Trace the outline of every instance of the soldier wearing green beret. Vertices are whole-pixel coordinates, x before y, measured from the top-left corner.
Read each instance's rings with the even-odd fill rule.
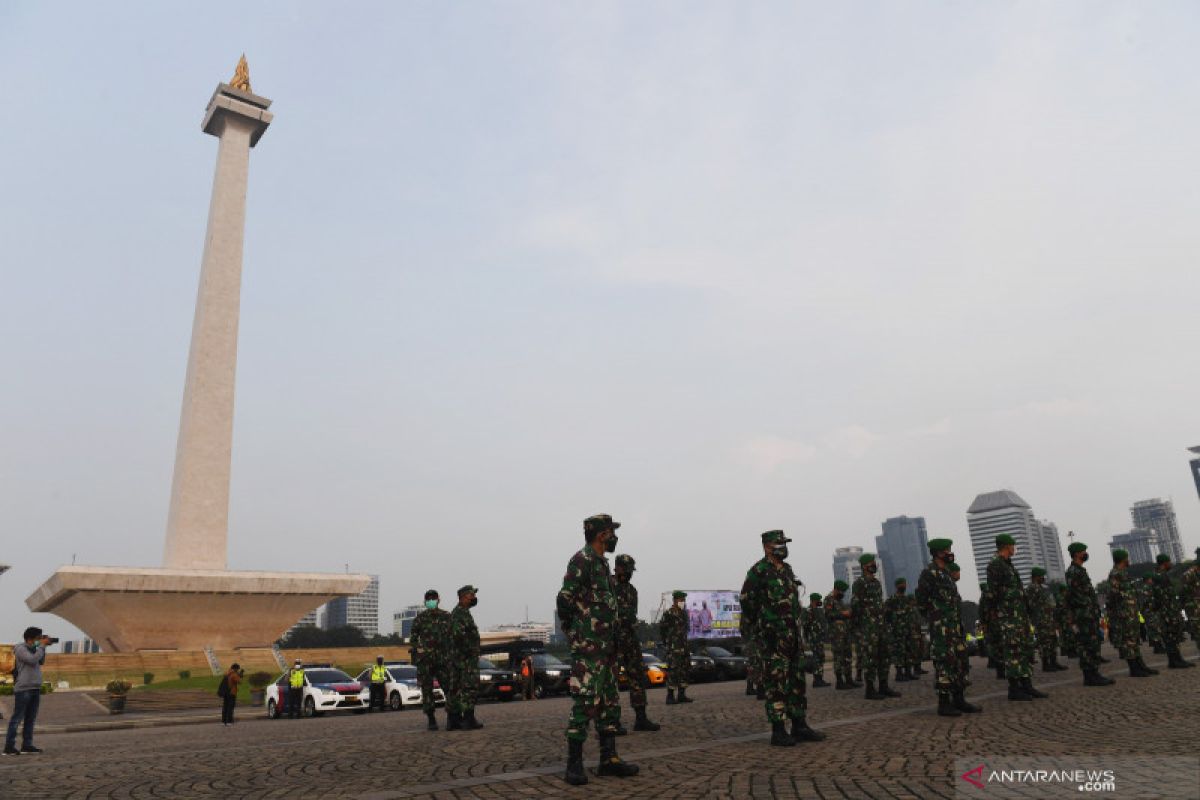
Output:
[[[900,697],[900,693],[890,688],[888,684],[889,658],[888,645],[884,632],[883,595],[882,585],[876,576],[878,565],[873,553],[864,553],[859,559],[863,574],[852,585],[851,618],[862,655],[866,689],[864,695],[867,699],[880,700],[892,697]]]
[[[672,604],[662,615],[659,622],[660,635],[666,654],[667,668],[667,693],[666,704],[687,703],[694,701],[685,694],[689,684],[690,662],[687,640],[689,625],[689,619],[684,607],[687,593],[676,589],[672,594]]]
[[[936,689],[938,696],[938,714],[942,716],[959,716],[964,713],[978,713],[981,709],[965,700],[965,691],[969,683],[969,661],[961,615],[961,600],[952,575],[953,560],[952,541],[943,537],[927,542],[932,562],[921,572],[916,592],[917,603],[927,622],[930,636],[930,651],[934,667]]]
[[[615,551],[618,539],[616,531],[621,525],[606,514],[592,515],[584,521],[585,546],[570,559],[555,603],[561,626],[571,648],[572,664],[570,687],[573,702],[567,725],[568,759],[564,780],[573,786],[589,783],[581,762],[589,724],[595,725],[600,744],[601,755],[596,775],[627,777],[638,774],[638,766],[621,760],[617,752],[616,737],[620,722],[620,707],[616,673],[618,603],[606,554]]]
[[[457,590],[458,603],[450,615],[450,627],[453,657],[449,672],[451,676],[451,690],[447,697],[448,722],[446,730],[471,730],[484,727],[475,717],[479,680],[480,635],[470,609],[477,605],[477,587],[466,585]]]
[[[1046,570],[1042,567],[1036,566],[1031,569],[1030,583],[1025,590],[1026,601],[1030,618],[1035,630],[1036,642],[1041,658],[1043,672],[1065,671],[1066,667],[1057,662],[1058,635],[1054,612],[1054,600],[1045,584]]]
[[[1112,552],[1113,567],[1108,576],[1107,583],[1106,605],[1109,625],[1109,638],[1129,667],[1130,678],[1150,677],[1157,672],[1145,666],[1140,653],[1140,633],[1137,597],[1133,584],[1128,577],[1129,558],[1127,550],[1115,548]]]
[[[853,680],[851,644],[852,632],[850,626],[850,610],[843,602],[844,596],[850,585],[839,579],[834,582],[833,588],[825,597],[823,603],[825,619],[828,626],[829,638],[836,682],[834,690],[848,690],[862,686]]]
[[[629,685],[629,698],[635,714],[634,731],[658,731],[661,726],[649,720],[646,710],[647,702],[646,689],[650,684],[637,632],[638,591],[631,581],[636,565],[634,558],[626,553],[615,558],[615,590],[618,608],[618,621],[616,637],[618,666],[623,669]],[[618,720],[618,736],[627,733]]]
[[[790,565],[786,563],[789,540],[781,530],[771,530],[760,535],[764,556],[748,569],[740,595],[741,614],[752,619],[757,648],[762,655],[764,668],[762,677],[766,698],[765,711],[772,730],[770,745],[775,746],[793,746],[798,741],[819,741],[825,737],[808,726],[806,719],[807,706],[803,641],[800,619],[801,604],[798,592],[798,582]],[[790,718],[792,724],[790,735],[785,726]]]
[[[1152,604],[1158,615],[1162,629],[1163,642],[1168,654],[1168,667],[1172,669],[1193,668],[1195,665],[1182,658],[1179,649],[1184,634],[1181,608],[1169,574],[1172,567],[1171,557],[1166,554],[1159,554],[1156,558],[1156,571],[1154,575],[1152,594]]]
[[[1066,572],[1066,601],[1071,629],[1083,673],[1085,686],[1105,686],[1113,684],[1114,680],[1099,673],[1101,641],[1099,631],[1100,612],[1096,591],[1083,564],[1088,560],[1087,545],[1081,542],[1073,542],[1067,547],[1072,561]]]
[[[812,653],[813,688],[823,688],[831,685],[823,678],[823,667],[825,659],[825,642],[828,637],[828,625],[822,603],[822,596],[818,593],[810,593],[810,606],[801,610],[801,618],[804,637]]]
[[[1196,559],[1192,561],[1182,579],[1180,597],[1181,603],[1187,615],[1190,635],[1193,642],[1200,651],[1200,548],[1196,548]]]
[[[995,538],[996,554],[988,564],[987,575],[993,602],[993,613],[999,627],[999,637],[1001,652],[998,657],[1003,659],[1009,685],[1008,700],[1013,701],[1028,701],[1048,696],[1033,687],[1031,677],[1034,648],[1026,599],[1020,576],[1011,560],[1015,552],[1015,538],[1008,534],[1000,534]]]
[[[918,662],[919,654],[912,636],[913,624],[912,619],[916,612],[913,598],[907,594],[907,580],[900,576],[894,580],[894,592],[884,603],[884,620],[890,658],[896,670],[896,682],[905,682],[917,679],[911,670]]]

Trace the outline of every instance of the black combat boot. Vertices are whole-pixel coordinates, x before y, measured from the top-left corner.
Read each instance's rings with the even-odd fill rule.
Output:
[[[1052,661],[1053,665],[1057,671],[1069,671],[1069,666],[1061,663],[1057,660],[1057,656],[1056,654]]]
[[[792,718],[791,737],[795,742],[808,741],[822,741],[826,738],[824,734],[809,727],[804,717]]]
[[[913,671],[917,676],[927,674],[930,672],[928,670],[924,670],[919,661],[915,666],[914,664]]]
[[[427,730],[432,731],[438,731],[439,729],[434,710],[426,711],[426,715],[428,719]]]
[[[1110,663],[1110,659],[1107,658],[1101,655],[1100,657],[1099,655],[1099,663]]]
[[[795,745],[795,740],[788,734],[784,721],[772,722],[772,733],[770,741],[770,746],[790,747]]]
[[[1129,669],[1129,676],[1134,678],[1151,677],[1149,674],[1143,671],[1137,659],[1126,659]]]
[[[885,696],[876,691],[874,681],[868,678],[865,682],[865,689],[864,698],[870,700],[881,700],[885,699]]]
[[[462,729],[469,730],[481,729],[484,725],[476,719],[474,709],[467,711],[462,720]]]
[[[1155,669],[1149,667],[1145,662],[1143,658],[1139,655],[1137,660],[1142,670],[1150,676],[1158,675],[1159,671]]]
[[[894,669],[896,670],[895,678],[895,682],[905,682],[910,680],[906,675],[903,667],[898,666]]]
[[[645,706],[639,706],[634,708],[636,718],[634,728],[635,731],[658,731],[662,727],[658,724],[653,722],[648,719]]]
[[[1004,680],[1006,677],[1006,668],[1002,665],[995,668],[997,680]]]
[[[857,679],[854,679],[850,672],[846,672],[846,682],[853,688],[859,688],[863,687],[861,671],[858,675]]]
[[[951,699],[950,693],[938,693],[938,701],[937,714],[940,716],[957,717],[962,715],[962,711],[955,707]]]
[[[835,672],[835,677],[836,681],[835,686],[835,690],[845,690],[853,688],[847,684],[842,673],[838,672]]]
[[[755,696],[757,700],[766,700],[766,695],[764,686],[760,683],[757,688]]]
[[[1168,651],[1168,669],[1181,669],[1194,667],[1194,664],[1182,658],[1179,650],[1175,647],[1171,647]]]
[[[1158,644],[1153,644],[1153,654],[1163,654],[1167,652],[1165,647],[1160,643]]]
[[[1107,686],[1116,683],[1113,679],[1101,675],[1098,670],[1092,670],[1084,671],[1084,686]]]
[[[915,674],[914,667],[910,666],[905,668],[905,674],[908,681],[915,681],[920,679],[916,673]]]
[[[1047,699],[1049,695],[1033,687],[1031,678],[1023,678],[1021,681],[1021,686],[1027,694],[1028,694],[1034,699]]]
[[[862,668],[858,667],[855,671],[854,678],[854,682],[861,686],[862,685],[863,677]]]
[[[462,717],[458,712],[448,711],[446,729],[447,731],[462,730]]]
[[[1009,678],[1008,700],[1013,701],[1033,701],[1033,696],[1026,692],[1019,679],[1013,678]]]
[[[983,710],[978,706],[966,701],[963,691],[959,690],[953,694],[953,704],[955,708],[962,712],[967,714],[974,713],[979,713]]]
[[[813,678],[813,688],[821,688],[830,686],[829,682],[825,680],[822,673],[816,673]]]
[[[747,681],[745,692],[746,696],[754,696],[757,692],[753,684]]]
[[[628,735],[629,731],[623,725],[619,720],[616,725],[615,734],[617,736],[624,736]]]
[[[600,735],[601,756],[596,775],[603,776],[630,777],[638,774],[639,770],[638,765],[624,762],[620,759],[617,752],[614,734],[609,733]]]
[[[675,692],[675,690],[669,687],[667,691],[666,705],[672,705],[677,703]]]
[[[691,703],[695,701],[686,695],[686,687],[679,689],[677,697],[677,703]]]
[[[583,741],[568,740],[568,760],[564,780],[570,785],[584,785],[588,783],[588,778],[583,766]]]
[[[886,698],[896,698],[901,697],[901,693],[890,688],[885,671],[882,675],[879,682],[879,694]]]
[[[1043,672],[1050,672],[1055,671],[1047,658],[1043,657],[1041,660],[1041,664]]]

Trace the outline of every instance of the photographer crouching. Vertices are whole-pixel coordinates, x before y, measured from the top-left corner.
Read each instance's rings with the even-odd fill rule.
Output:
[[[46,648],[58,640],[44,635],[40,628],[28,627],[23,634],[24,643],[14,647],[15,666],[14,671],[14,699],[13,714],[8,724],[3,755],[37,754],[42,751],[33,744],[34,727],[40,703],[42,681],[42,668],[46,655]],[[23,721],[22,748],[16,749],[16,736],[18,727]]]

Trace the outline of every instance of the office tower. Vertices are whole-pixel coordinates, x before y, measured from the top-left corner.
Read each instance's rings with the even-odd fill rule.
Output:
[[[325,623],[327,629],[349,626],[357,628],[368,638],[377,636],[379,631],[378,612],[379,575],[372,575],[366,589],[358,595],[336,598],[327,604]]]
[[[1066,565],[1057,525],[1049,520],[1042,520],[1038,523],[1038,534],[1035,545],[1035,566],[1043,566],[1047,571],[1047,580],[1064,582]]]
[[[897,578],[906,578],[909,595],[915,591],[920,574],[930,560],[925,518],[901,516],[887,519],[882,524],[882,534],[875,538],[877,554],[882,566],[880,578],[883,582],[885,595],[890,597],[894,592],[894,583]]]
[[[1156,557],[1161,550],[1157,535],[1154,530],[1140,529],[1134,529],[1126,533],[1114,535],[1109,544],[1110,550],[1123,549],[1128,552],[1131,564],[1153,563]]]
[[[393,632],[405,640],[411,637],[412,624],[418,614],[424,610],[424,605],[411,605],[406,607],[401,611],[393,614]]]
[[[1011,535],[1016,543],[1016,552],[1012,561],[1024,583],[1028,581],[1032,566],[1047,566],[1038,562],[1046,557],[1042,530],[1029,504],[1013,491],[1001,490],[978,495],[968,509],[967,518],[977,576],[981,583],[987,580],[986,574],[988,565],[996,553],[995,536],[1004,533]],[[1055,528],[1054,537],[1057,541],[1057,532]]]
[[[864,551],[861,547],[851,546],[836,548],[833,560],[833,570],[834,580],[842,579],[852,586],[854,580],[861,575],[861,566],[858,560]]]
[[[1161,552],[1168,554],[1174,563],[1181,563],[1184,559],[1184,550],[1172,501],[1154,498],[1136,502],[1130,509],[1134,529],[1153,530],[1157,535]]]

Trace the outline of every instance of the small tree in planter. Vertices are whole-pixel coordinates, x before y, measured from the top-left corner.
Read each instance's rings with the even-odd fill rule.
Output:
[[[265,687],[271,683],[273,677],[269,672],[262,671],[252,673],[247,677],[247,681],[251,689],[250,694],[250,702],[252,706],[262,706],[265,701]]]
[[[126,681],[118,679],[114,679],[106,685],[106,690],[108,694],[108,701],[110,714],[123,714],[125,707],[126,696],[132,687],[132,684]]]
[[[178,672],[178,677],[182,680],[186,680],[190,679],[191,675],[191,670],[182,670]]]
[[[153,682],[154,674],[146,671],[143,675],[143,685],[149,685]]]

